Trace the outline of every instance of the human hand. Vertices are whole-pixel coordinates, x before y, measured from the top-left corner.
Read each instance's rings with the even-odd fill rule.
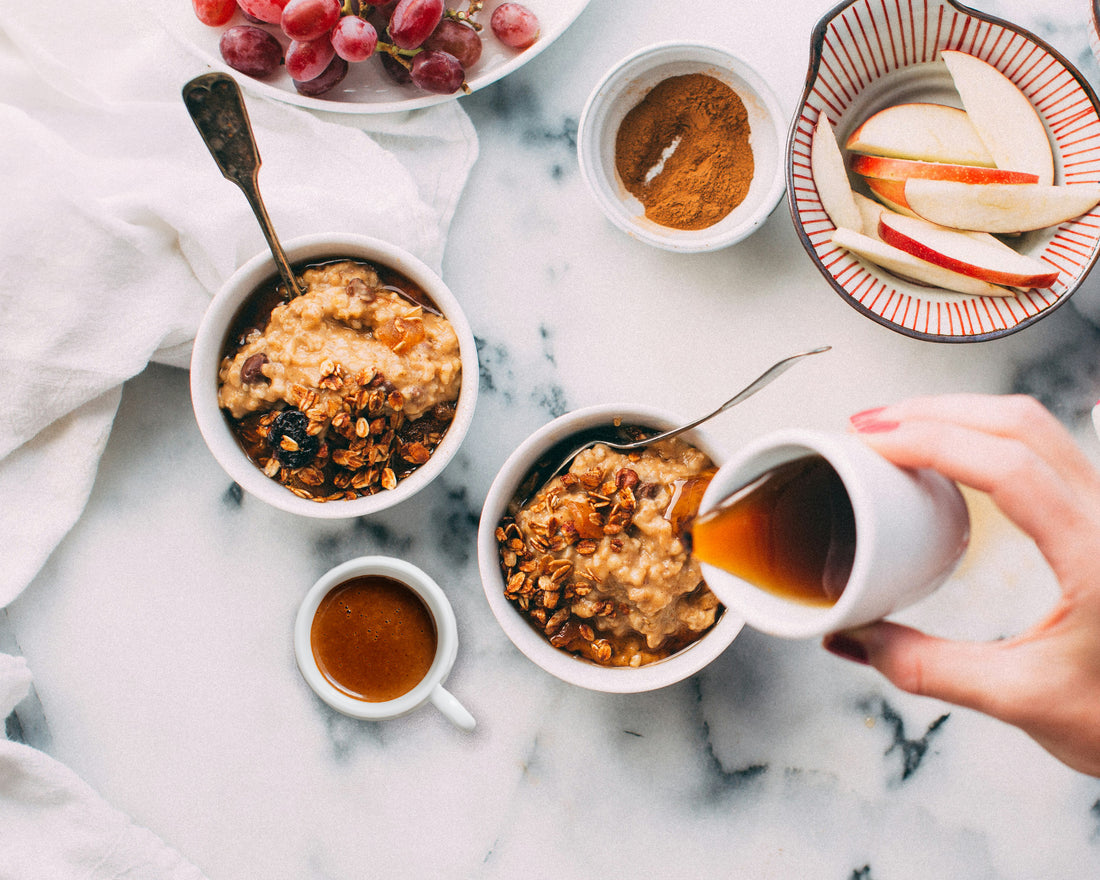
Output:
[[[852,426],[871,447],[902,468],[932,468],[961,484],[983,492],[1034,541],[1059,581],[1062,596],[1046,617],[1018,636],[989,643],[960,642],[935,637],[886,621],[826,636],[823,645],[834,654],[875,667],[900,689],[971,708],[1021,728],[1064,764],[1085,773],[1100,777],[1100,474],[1056,418],[1031,397],[956,394],[917,398],[852,416]]]

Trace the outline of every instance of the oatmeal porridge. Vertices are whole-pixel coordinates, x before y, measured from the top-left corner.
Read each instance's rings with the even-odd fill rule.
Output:
[[[703,581],[700,569],[682,535],[715,469],[705,453],[675,437],[627,454],[599,444],[579,454],[566,473],[549,481],[521,508],[508,513],[496,530],[507,597],[554,646],[605,666],[640,666],[665,658],[698,639],[713,626],[723,608]]]
[[[299,496],[319,501],[352,498],[390,488],[429,459],[452,421],[461,383],[460,343],[452,325],[411,282],[380,267],[357,261],[341,260],[311,265],[297,271],[306,292],[288,300],[277,281],[257,293],[237,320],[219,369],[218,400],[243,448],[258,467]]]

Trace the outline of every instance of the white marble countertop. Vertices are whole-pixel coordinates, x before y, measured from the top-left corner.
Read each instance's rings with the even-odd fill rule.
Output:
[[[588,92],[610,64],[646,43],[681,37],[721,42],[759,69],[792,111],[804,82],[810,29],[831,0],[766,5],[706,0],[673,8],[653,0],[594,0],[563,37],[519,71],[461,101],[479,133],[480,153],[453,221],[443,274],[467,310],[481,349],[481,394],[474,423],[459,456],[434,486],[396,510],[355,522],[318,522],[278,513],[235,491],[203,445],[191,413],[185,372],[153,366],[127,386],[89,507],[30,587],[7,611],[11,632],[33,671],[42,717],[28,704],[9,723],[215,879],[278,878],[753,877],[888,880],[917,877],[1050,878],[1097,876],[1100,871],[1100,781],[1069,771],[1016,730],[968,711],[899,693],[868,670],[837,660],[812,642],[785,642],[745,630],[724,655],[693,679],[648,695],[610,696],[567,686],[537,669],[512,647],[492,618],[479,584],[473,539],[483,497],[498,466],[528,433],[567,409],[616,399],[661,404],[689,416],[708,410],[778,357],[825,342],[834,347],[713,425],[728,447],[788,424],[843,429],[850,413],[910,394],[956,390],[1032,392],[1053,408],[1100,461],[1086,415],[1100,394],[1100,333],[1072,307],[1000,342],[939,346],[905,338],[862,317],[829,288],[800,247],[784,202],[754,237],[718,253],[688,257],[651,250],[610,226],[583,185],[575,154],[576,123]],[[350,557],[375,553],[397,554],[419,565],[443,585],[459,617],[460,651],[448,685],[480,722],[472,735],[457,731],[430,707],[390,723],[354,722],[331,711],[310,692],[295,668],[290,629],[302,594],[324,570]],[[1049,604],[1055,585],[1031,545],[975,498],[975,540],[964,565],[940,593],[908,612],[906,619],[945,635],[995,638],[1025,626]],[[1100,85],[1100,68],[1089,50],[1084,0],[987,0],[973,5],[1033,29]]]

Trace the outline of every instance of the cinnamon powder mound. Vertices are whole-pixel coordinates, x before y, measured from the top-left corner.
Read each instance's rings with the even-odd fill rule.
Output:
[[[707,74],[696,73],[670,77],[657,84],[624,118],[616,135],[615,167],[626,189],[644,205],[646,217],[657,224],[681,230],[700,230],[717,223],[745,199],[753,178],[754,164],[747,113],[741,97],[726,84]]]

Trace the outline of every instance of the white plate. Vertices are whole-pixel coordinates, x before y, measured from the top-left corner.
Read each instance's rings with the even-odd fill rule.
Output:
[[[347,77],[323,98],[300,96],[283,67],[272,77],[259,80],[234,71],[222,59],[218,45],[222,33],[230,26],[249,23],[240,12],[224,27],[210,27],[197,20],[189,0],[171,0],[162,6],[166,25],[182,42],[213,68],[233,75],[244,88],[258,94],[307,108],[336,112],[369,114],[405,111],[429,106],[453,99],[457,95],[440,95],[427,93],[411,85],[398,85],[386,74],[377,58],[351,65]],[[515,70],[536,56],[560,36],[584,9],[591,0],[526,0],[526,4],[540,19],[540,37],[534,45],[518,53],[498,42],[488,28],[492,11],[504,0],[487,0],[476,20],[484,26],[483,52],[479,61],[467,74],[467,84],[472,92],[491,83]],[[289,42],[276,25],[258,25],[275,34],[286,48]]]

